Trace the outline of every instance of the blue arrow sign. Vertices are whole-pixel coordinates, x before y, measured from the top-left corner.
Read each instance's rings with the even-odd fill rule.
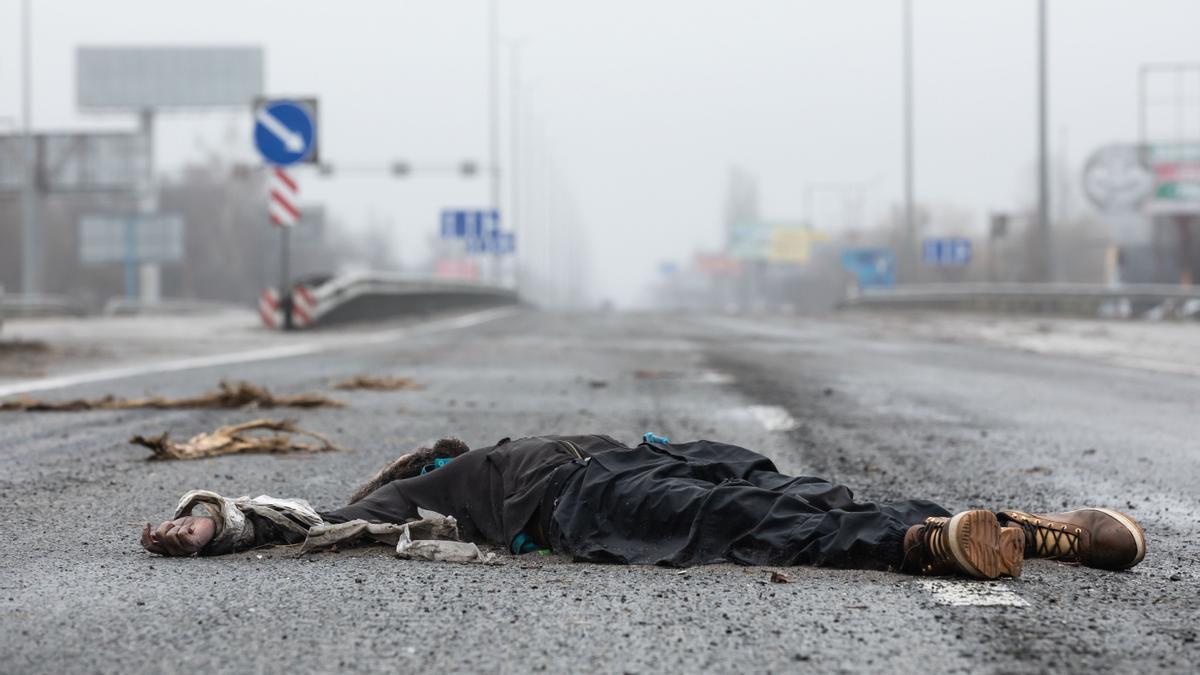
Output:
[[[302,161],[312,152],[315,142],[315,127],[310,113],[301,105],[293,101],[281,100],[271,102],[260,108],[256,114],[254,136],[256,147],[266,162],[278,166],[288,166]]]

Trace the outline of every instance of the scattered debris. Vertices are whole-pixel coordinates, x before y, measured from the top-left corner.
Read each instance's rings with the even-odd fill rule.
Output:
[[[0,402],[0,411],[39,412],[66,412],[70,411],[148,409],[228,408],[232,409],[252,406],[260,408],[291,407],[297,408],[344,407],[343,403],[318,394],[305,393],[293,395],[276,396],[266,388],[243,382],[231,382],[221,381],[217,391],[195,397],[173,399],[161,397],[152,397],[132,399],[119,399],[110,395],[99,399],[76,399],[61,401],[44,401],[24,396],[12,400]]]
[[[42,354],[50,352],[51,348],[46,342],[39,340],[12,339],[14,340],[0,340],[0,355],[13,355]]]
[[[147,459],[164,460],[187,460],[235,454],[256,454],[310,453],[341,450],[322,435],[296,427],[293,421],[283,420],[257,419],[243,424],[221,427],[211,433],[201,433],[182,443],[171,441],[168,432],[153,437],[135,436],[130,439],[131,443],[149,448],[153,454]],[[288,433],[298,434],[318,440],[320,444],[311,444],[294,440]],[[277,432],[287,432],[263,436],[247,433],[255,430],[265,430]]]
[[[636,380],[637,379],[668,379],[676,376],[674,372],[660,370],[648,369],[639,369],[632,372]]]
[[[1044,466],[1036,465],[1026,469],[1025,472],[1029,474],[1046,475],[1050,475],[1053,473],[1053,469]]]
[[[410,378],[400,377],[378,377],[367,375],[359,375],[354,377],[332,383],[332,387],[339,390],[361,390],[384,391],[409,390],[420,390],[424,387]]]
[[[310,527],[298,555],[303,555],[316,551],[336,552],[339,544],[349,545],[371,541],[395,547],[407,531],[410,541],[414,536],[419,540],[439,540],[460,541],[456,519],[438,514],[433,514],[420,520],[402,524],[392,523],[369,523],[363,520],[354,520],[337,524],[323,524]]]
[[[594,379],[589,381],[589,386],[594,389],[604,388],[608,386],[608,382],[606,380],[598,379]]]
[[[792,575],[778,571],[771,571],[770,580],[773,583],[790,583],[792,580]]]
[[[1097,451],[1096,448],[1088,448],[1083,450],[1081,454],[1085,456],[1095,455]]]
[[[418,559],[447,562],[476,562],[494,564],[499,564],[494,553],[489,553],[485,556],[474,543],[433,539],[413,539],[409,526],[405,525],[396,547],[396,556],[405,559]]]
[[[55,354],[49,344],[39,340],[9,339],[11,340],[0,340],[0,375],[22,377],[39,377],[45,375],[45,367]]]

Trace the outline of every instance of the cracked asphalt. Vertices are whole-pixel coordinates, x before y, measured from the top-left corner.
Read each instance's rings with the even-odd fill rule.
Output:
[[[261,411],[100,411],[69,413],[0,413],[0,672],[527,672],[1195,672],[1200,646],[1200,380],[1187,376],[974,344],[889,334],[885,327],[837,318],[659,316],[627,314],[551,314],[526,310],[485,324],[287,358],[132,377],[38,393],[42,397],[188,395],[211,389],[220,378],[245,379],[283,393],[324,392],[349,403],[345,409],[280,412],[352,451],[301,457],[239,456],[191,462],[148,462],[129,436],[168,430],[180,437],[259,416]],[[822,475],[851,486],[861,499],[929,498],[952,508],[1058,509],[1085,505],[1114,506],[1141,520],[1150,542],[1145,563],[1122,574],[1031,560],[1019,581],[951,583],[950,589],[969,587],[966,601],[954,605],[921,579],[890,573],[794,567],[790,584],[770,583],[770,569],[719,565],[683,570],[579,564],[554,556],[501,554],[497,567],[396,560],[385,547],[370,547],[300,558],[284,546],[217,558],[165,559],[147,554],[136,545],[140,523],[165,519],[186,489],[308,498],[318,509],[339,506],[364,478],[395,455],[449,434],[476,446],[534,433],[607,433],[632,443],[647,430],[679,440],[710,437],[754,448],[773,458],[784,472]],[[329,381],[363,373],[412,377],[426,387],[418,392],[332,391]]]

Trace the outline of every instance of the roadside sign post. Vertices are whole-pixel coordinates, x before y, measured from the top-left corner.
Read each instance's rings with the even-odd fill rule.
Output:
[[[469,255],[489,256],[493,266],[493,277],[499,279],[500,264],[504,256],[514,255],[516,248],[515,232],[501,230],[499,211],[494,209],[444,209],[441,215],[440,236],[442,240],[460,240],[463,244],[463,251]]]
[[[140,211],[123,213],[96,213],[83,215],[79,220],[78,239],[79,262],[86,265],[100,265],[119,264],[123,267],[125,297],[132,300],[145,295],[145,275],[138,273],[147,267],[180,262],[185,258],[184,220],[179,214],[163,213],[146,213]]]
[[[306,105],[290,100],[265,101],[255,109],[254,139],[256,147],[265,161],[273,167],[268,181],[269,189],[268,210],[272,223],[280,229],[280,270],[279,301],[282,312],[282,329],[289,330],[294,328],[293,315],[294,304],[290,280],[290,230],[299,221],[300,212],[296,203],[299,188],[294,179],[284,168],[298,163],[316,161],[316,135],[315,104]]]

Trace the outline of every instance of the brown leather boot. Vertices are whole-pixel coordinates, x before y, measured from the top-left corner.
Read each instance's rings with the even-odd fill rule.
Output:
[[[912,526],[906,533],[903,544],[904,560],[901,566],[902,571],[927,575],[959,574],[982,579],[993,579],[1006,575],[1014,578],[1020,576],[1025,546],[1025,534],[1022,528],[1002,528],[995,515],[989,510],[964,511],[951,517],[930,517],[921,525]]]
[[[1146,547],[1144,531],[1132,517],[1118,511],[1101,508],[1086,508],[1060,513],[1036,514],[1019,511],[1002,511],[997,517],[1006,525],[1021,527],[1025,533],[1025,557],[1054,559],[1102,569],[1115,570],[1127,569],[1137,564],[1144,558]]]

